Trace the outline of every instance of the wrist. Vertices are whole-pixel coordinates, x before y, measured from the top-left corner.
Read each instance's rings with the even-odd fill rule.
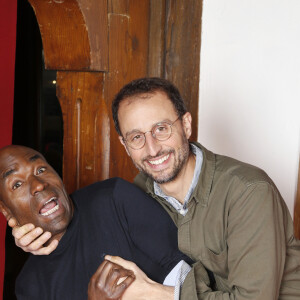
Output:
[[[152,283],[149,290],[149,293],[145,293],[145,300],[158,300],[162,299],[167,300],[173,300],[174,298],[174,287],[172,286],[167,286],[160,284],[156,283]]]

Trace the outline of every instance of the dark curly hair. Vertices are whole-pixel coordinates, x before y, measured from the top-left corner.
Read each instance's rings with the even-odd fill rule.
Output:
[[[154,93],[158,91],[164,92],[173,104],[178,116],[182,117],[187,111],[185,104],[178,90],[171,82],[167,80],[162,78],[153,77],[147,78],[142,78],[134,80],[124,86],[118,93],[115,97],[112,103],[112,112],[115,128],[119,135],[122,135],[120,129],[118,117],[118,112],[120,103],[127,98],[135,96],[146,93]]]

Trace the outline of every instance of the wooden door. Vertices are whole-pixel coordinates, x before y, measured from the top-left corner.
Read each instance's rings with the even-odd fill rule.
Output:
[[[114,128],[110,108],[113,97],[123,85],[136,78],[148,76],[157,76],[164,77],[174,82],[179,88],[193,116],[193,139],[197,138],[198,97],[202,0],[181,1],[177,0],[69,0],[63,1],[29,0],[35,12],[40,30],[43,44],[45,68],[57,70],[57,94],[63,114],[64,128],[63,180],[69,193],[98,180],[119,176],[131,181],[137,173],[135,168],[120,143]]]

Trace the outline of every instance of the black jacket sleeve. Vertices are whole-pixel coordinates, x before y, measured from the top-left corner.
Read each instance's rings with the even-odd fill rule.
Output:
[[[179,261],[184,260],[188,263],[192,263],[191,259],[178,250],[177,228],[167,213],[156,200],[149,196],[136,186],[121,179],[118,179],[114,191],[113,197],[120,218],[125,225],[135,246],[139,249],[151,260],[159,265],[164,271],[164,275],[167,275],[176,265]]]

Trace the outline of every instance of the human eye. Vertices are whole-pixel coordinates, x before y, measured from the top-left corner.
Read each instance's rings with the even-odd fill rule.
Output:
[[[16,181],[18,182],[14,182],[12,186],[12,190],[15,190],[19,188],[22,184],[22,182],[20,181]]]
[[[169,130],[169,124],[165,123],[159,123],[161,124],[157,124],[154,129],[154,133],[157,134],[163,134],[168,132]]]
[[[142,139],[142,134],[134,134],[136,135],[132,136],[131,141],[133,142],[138,141]]]
[[[142,140],[143,138],[143,134],[139,132],[135,133],[134,133],[130,135],[127,137],[127,141],[131,143],[136,143]]]
[[[46,171],[46,167],[39,167],[37,170],[37,175],[38,175],[45,172]]]
[[[157,127],[157,131],[162,132],[168,130],[168,124],[159,124]]]

